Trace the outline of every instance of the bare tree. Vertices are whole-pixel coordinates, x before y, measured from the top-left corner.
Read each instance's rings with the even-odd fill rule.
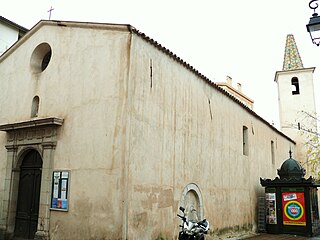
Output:
[[[320,124],[320,118],[314,113],[309,113],[301,110],[301,114],[297,122],[297,124],[296,128],[301,131],[301,133],[304,137],[306,140],[305,144],[307,151],[307,164],[310,168],[308,169],[310,170],[312,175],[317,178],[320,179],[320,133],[318,127]]]

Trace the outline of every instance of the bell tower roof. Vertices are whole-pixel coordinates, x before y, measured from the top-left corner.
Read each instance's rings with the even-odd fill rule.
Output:
[[[302,69],[303,68],[303,64],[297,47],[296,44],[293,34],[288,34],[286,39],[285,54],[284,53],[283,71],[290,70]]]

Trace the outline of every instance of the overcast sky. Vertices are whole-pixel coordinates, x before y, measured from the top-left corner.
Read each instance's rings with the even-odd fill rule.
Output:
[[[235,86],[237,82],[241,83],[243,92],[255,101],[254,110],[265,119],[270,122],[274,121],[278,125],[278,113],[277,88],[274,80],[275,72],[282,69],[286,36],[288,34],[294,35],[304,67],[316,67],[314,78],[316,93],[320,93],[320,48],[313,45],[305,26],[308,22],[313,12],[308,6],[309,0],[192,0],[163,0],[159,1],[147,0],[92,0],[88,1],[62,0],[11,0],[1,3],[0,15],[14,22],[27,28],[31,28],[40,20],[49,18],[48,10],[53,7],[51,20],[60,20],[130,24],[158,42],[176,54],[214,82],[224,81],[227,75],[232,77]],[[320,103],[320,94],[316,98],[318,110]]]

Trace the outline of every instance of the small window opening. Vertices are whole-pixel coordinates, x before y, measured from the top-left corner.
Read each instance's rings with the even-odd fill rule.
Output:
[[[153,82],[153,62],[151,58],[150,60],[150,88],[152,88]]]
[[[213,117],[211,107],[211,102],[209,98],[208,99],[209,107],[210,117],[212,121],[213,119]]]
[[[39,105],[39,97],[37,96],[35,96],[32,101],[31,116],[31,118],[38,117]]]
[[[248,155],[249,148],[248,147],[248,128],[245,126],[243,126],[243,155]]]
[[[291,84],[293,89],[292,91],[292,95],[295,95],[300,94],[299,87],[299,81],[297,77],[293,77],[291,80]]]
[[[275,163],[275,154],[274,141],[271,141],[271,159],[273,166]]]

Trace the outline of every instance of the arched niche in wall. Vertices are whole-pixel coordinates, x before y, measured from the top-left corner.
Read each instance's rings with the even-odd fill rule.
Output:
[[[182,193],[181,201],[180,202],[180,206],[184,207],[186,210],[186,216],[188,216],[188,219],[193,219],[198,220],[203,219],[204,216],[203,201],[202,195],[199,187],[194,183],[189,183],[184,189]]]

